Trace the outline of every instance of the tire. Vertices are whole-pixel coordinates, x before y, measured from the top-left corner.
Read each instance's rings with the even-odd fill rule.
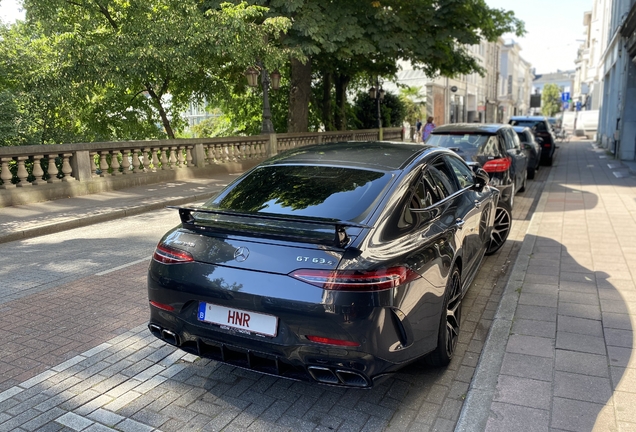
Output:
[[[552,166],[553,162],[553,156],[550,156],[546,161],[546,166]]]
[[[530,179],[534,179],[535,175],[535,168],[528,168],[527,173],[527,178]]]
[[[519,192],[523,192],[526,190],[527,182],[528,175],[527,170],[524,173],[524,177],[522,185],[520,189],[519,188]]]
[[[491,255],[498,251],[504,244],[508,238],[508,236],[512,227],[512,210],[507,202],[500,202],[495,210],[495,221],[493,224],[492,231],[490,235],[490,239],[486,248],[486,255]]]
[[[438,332],[438,339],[437,348],[425,357],[425,363],[431,366],[439,367],[448,365],[451,361],[456,348],[460,333],[462,296],[461,279],[459,271],[455,265],[449,275],[444,295],[440,324]]]

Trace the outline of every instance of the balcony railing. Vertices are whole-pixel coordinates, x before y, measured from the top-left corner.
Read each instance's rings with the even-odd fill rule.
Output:
[[[138,141],[4,147],[0,147],[0,198],[2,198],[3,191],[44,187],[51,188],[50,184],[72,184],[78,182],[97,182],[101,179],[120,176],[155,177],[157,182],[163,180],[155,173],[162,173],[191,170],[216,165],[222,166],[237,162],[257,162],[286,150],[326,142],[379,140],[379,130],[358,130],[312,133],[298,133],[263,135],[243,137],[209,138],[173,140]],[[382,131],[384,140],[402,141],[402,128],[387,128]],[[0,200],[0,206],[15,205],[17,201]],[[152,183],[150,178],[139,183]]]

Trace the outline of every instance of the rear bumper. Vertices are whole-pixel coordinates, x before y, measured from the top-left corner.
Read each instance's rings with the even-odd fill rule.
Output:
[[[153,335],[187,352],[205,358],[270,375],[293,380],[317,382],[328,385],[358,388],[371,388],[401,366],[362,352],[338,348],[313,346],[288,346],[282,347],[262,346],[246,341],[231,340],[231,337],[215,334],[210,337],[195,335],[188,331],[187,325],[176,331],[169,330],[160,324],[158,319],[152,317],[148,327]],[[173,324],[170,328],[176,328]]]
[[[244,271],[237,275],[230,269],[224,270],[211,265],[196,263],[171,268],[152,262],[148,277],[148,290],[149,300],[175,308],[171,312],[150,305],[149,329],[157,337],[188,352],[218,361],[268,374],[292,379],[314,381],[324,384],[363,388],[372,387],[378,380],[424,354],[423,350],[435,348],[436,338],[421,339],[417,341],[408,321],[392,303],[401,295],[391,290],[369,293],[329,292],[282,275],[266,275],[255,273],[258,281],[250,280],[254,275]],[[277,334],[269,337],[198,320],[199,305],[202,301],[245,311],[273,315],[278,318]],[[308,340],[307,334],[360,343],[354,347],[321,344]],[[430,316],[431,321],[439,322],[439,305],[432,298],[425,308],[424,316]],[[178,283],[168,277],[174,271],[186,271],[190,276],[189,284]],[[214,270],[218,286],[211,284],[205,273]],[[231,276],[234,284],[228,287],[227,281]],[[437,334],[437,328],[429,330],[432,336]],[[407,284],[394,290],[409,289]],[[274,295],[275,288],[281,296]],[[203,275],[199,279],[191,275]]]

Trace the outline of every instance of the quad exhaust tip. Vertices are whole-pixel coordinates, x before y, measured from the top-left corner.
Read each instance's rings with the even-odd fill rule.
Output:
[[[333,385],[344,385],[354,387],[369,387],[369,383],[365,377],[357,372],[341,370],[334,371],[328,368],[319,366],[308,366],[308,370],[313,379],[321,383]]]
[[[179,338],[177,334],[169,330],[161,328],[161,327],[155,324],[149,324],[148,327],[152,334],[170,344],[175,346],[179,346]]]

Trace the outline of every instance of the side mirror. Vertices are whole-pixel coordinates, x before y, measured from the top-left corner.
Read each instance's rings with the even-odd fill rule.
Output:
[[[523,145],[525,150],[532,150],[532,145],[528,143],[524,143],[524,145]]]
[[[483,188],[490,182],[490,177],[488,173],[482,168],[477,165],[471,165],[471,168],[474,174],[475,178],[475,189],[479,191],[483,190]]]

